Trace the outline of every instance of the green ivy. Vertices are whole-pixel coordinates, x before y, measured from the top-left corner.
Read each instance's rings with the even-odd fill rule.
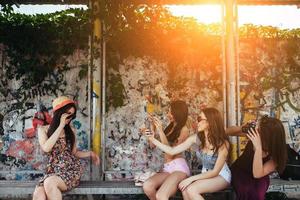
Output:
[[[11,12],[0,12],[0,43],[4,45],[4,51],[9,59],[9,63],[4,66],[6,70],[6,74],[9,79],[17,78],[17,80],[22,79],[22,88],[30,88],[39,84],[43,81],[46,76],[56,68],[60,67],[67,66],[66,56],[73,54],[74,50],[79,49],[88,49],[88,37],[90,32],[89,17],[89,12],[81,9],[69,9],[69,10],[47,14],[28,15]]]
[[[199,23],[193,18],[174,17],[165,7],[133,4],[129,5],[124,1],[103,1],[107,3],[100,6],[101,10],[98,14],[106,22],[106,30],[103,36],[107,43],[107,68],[108,104],[115,107],[124,105],[125,94],[119,71],[119,65],[123,59],[130,55],[138,57],[147,56],[168,63],[169,71],[168,84],[169,90],[175,90],[184,86],[187,80],[180,76],[179,66],[184,61],[189,62],[188,66],[196,69],[200,68],[213,74],[209,83],[198,83],[205,87],[210,87],[222,91],[217,83],[220,77],[220,72],[216,67],[221,65],[221,44],[222,28],[220,24],[213,24],[207,25]],[[90,10],[72,9],[56,13],[39,15],[26,15],[15,13],[11,10],[11,5],[5,5],[0,8],[0,44],[5,44],[5,51],[10,61],[5,67],[9,79],[22,79],[24,88],[29,88],[42,82],[49,73],[58,67],[63,68],[67,66],[66,56],[71,55],[75,49],[88,49],[88,37],[91,32],[91,25],[88,19],[96,17],[90,14]],[[273,55],[278,54],[274,44],[280,40],[287,41],[286,49],[287,61],[283,64],[279,63],[277,67],[281,69],[288,69],[292,71],[299,71],[299,67],[293,58],[298,54],[299,49],[300,29],[284,30],[268,26],[257,26],[249,24],[240,27],[239,32],[240,41],[250,45],[251,59],[250,65],[256,67],[261,63],[257,63],[257,48],[261,48],[269,54],[271,59],[275,59]],[[267,78],[258,77],[257,84],[261,81],[264,88],[270,87],[274,83]],[[80,66],[79,78],[87,76],[87,65]],[[96,55],[100,55],[99,50],[95,49]]]
[[[221,76],[220,71],[216,68],[221,65],[221,44],[222,28],[221,24],[213,24],[207,25],[199,23],[194,19],[190,18],[185,18],[172,16],[170,12],[161,6],[136,5],[134,4],[128,5],[125,3],[113,3],[110,0],[102,12],[107,25],[106,38],[108,42],[108,50],[120,55],[118,62],[120,62],[129,55],[138,56],[150,56],[160,61],[167,62],[169,67],[168,88],[172,91],[178,90],[184,86],[187,81],[184,77],[180,77],[181,72],[179,65],[187,61],[189,67],[206,71],[211,72],[210,82],[198,82],[203,87],[212,88],[220,92],[222,97],[222,87],[219,80]],[[239,36],[241,43],[250,45],[246,52],[240,53],[246,53],[250,62],[248,67],[253,66],[252,70],[259,68],[267,68],[257,78],[255,81],[258,85],[260,91],[273,87],[275,83],[277,88],[284,88],[291,77],[290,74],[283,79],[278,80],[268,76],[268,69],[274,67],[277,73],[286,72],[299,74],[300,66],[296,63],[294,58],[299,54],[300,29],[287,29],[283,30],[275,27],[246,24],[239,28]],[[112,72],[108,74],[109,79],[107,84],[110,88],[109,100],[118,102],[123,90],[115,76],[118,74],[118,64],[116,64]],[[262,66],[259,60],[258,49],[266,52],[270,60],[274,66]],[[281,53],[276,45],[280,41],[285,41],[286,45],[282,47]],[[287,60],[277,58],[285,51]]]

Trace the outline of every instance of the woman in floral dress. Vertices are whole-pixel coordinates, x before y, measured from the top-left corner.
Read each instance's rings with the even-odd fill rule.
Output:
[[[70,190],[78,185],[83,172],[83,167],[79,159],[84,158],[91,157],[94,163],[99,166],[100,160],[97,154],[91,151],[78,151],[76,147],[76,135],[70,124],[71,120],[76,117],[76,109],[74,101],[66,97],[62,96],[57,98],[53,102],[53,109],[54,115],[50,126],[42,126],[38,128],[38,139],[42,150],[47,153],[49,160],[47,166],[45,175],[39,182],[33,194],[33,200],[62,200],[62,192]]]

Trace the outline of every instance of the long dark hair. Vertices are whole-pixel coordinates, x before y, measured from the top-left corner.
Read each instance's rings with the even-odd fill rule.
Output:
[[[227,134],[225,133],[224,122],[221,114],[217,109],[213,108],[206,108],[202,110],[202,111],[206,117],[208,124],[208,139],[209,143],[213,146],[213,149],[214,155],[219,149],[226,141],[229,142],[229,138]],[[198,133],[198,136],[201,142],[201,148],[204,148],[205,144],[205,135],[202,133]]]
[[[287,160],[286,137],[284,127],[281,121],[278,119],[266,116],[263,116],[259,121],[258,125],[258,129],[261,138],[263,151],[268,152],[269,155],[277,165],[277,171],[280,173],[284,170]]]
[[[177,140],[180,134],[181,130],[185,125],[188,117],[188,108],[187,104],[183,101],[179,100],[175,101],[172,101],[170,104],[170,109],[171,113],[173,116],[176,123],[175,127],[173,129],[174,123],[175,122],[172,122],[165,128],[164,133],[165,133],[169,143],[172,145],[172,144],[176,143]]]
[[[67,113],[69,109],[73,107],[75,110],[73,117],[74,119],[76,116],[76,107],[74,103],[70,103],[59,109],[54,112],[52,122],[51,120],[50,126],[47,132],[48,139],[53,134],[58,127],[60,123],[60,119],[62,114]],[[64,128],[65,134],[65,139],[67,144],[70,144],[72,151],[75,141],[75,136],[70,126],[70,124],[66,124]]]

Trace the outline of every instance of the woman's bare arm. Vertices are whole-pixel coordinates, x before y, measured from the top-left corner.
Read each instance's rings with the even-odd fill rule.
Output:
[[[59,126],[51,136],[52,137],[48,138],[47,133],[47,131],[45,127],[38,127],[38,140],[42,150],[45,152],[50,152],[55,144],[61,133],[64,127],[63,126]]]
[[[225,129],[226,134],[228,134],[230,136],[239,136],[246,137],[246,134],[242,132],[242,126],[232,126]]]
[[[195,134],[190,136],[189,136],[185,141],[178,145],[174,147],[171,147],[168,145],[163,144],[154,138],[153,136],[149,137],[149,140],[160,149],[164,152],[170,155],[176,155],[182,152],[183,152],[191,147],[193,143],[197,143],[196,142],[197,135]]]
[[[57,128],[52,135],[48,138],[45,127],[39,127],[38,130],[38,137],[39,143],[41,147],[44,152],[50,152],[55,144],[60,135],[64,128],[66,124],[67,117],[70,116],[69,114],[65,113],[61,115],[60,122],[59,126]]]
[[[76,156],[78,158],[87,158],[91,157],[93,161],[94,164],[99,165],[100,163],[100,159],[99,157],[95,152],[91,151],[81,151],[77,149],[77,147],[76,130],[75,131],[74,127],[71,126],[71,128],[74,134],[75,139],[72,151],[72,154]]]
[[[189,180],[190,178],[192,182],[197,180],[204,179],[212,178],[218,176],[223,167],[226,162],[228,154],[229,144],[230,143],[225,143],[227,144],[223,144],[220,148],[218,152],[218,156],[214,167],[213,169],[203,173],[190,177]]]

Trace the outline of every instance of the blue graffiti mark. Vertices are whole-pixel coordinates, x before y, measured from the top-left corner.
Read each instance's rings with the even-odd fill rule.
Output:
[[[18,180],[22,180],[23,178],[23,176],[19,174],[16,174],[15,179]]]
[[[77,142],[78,140],[78,149],[81,150],[87,150],[88,148],[88,136],[86,132],[85,131],[81,131],[77,133],[78,138]]]
[[[80,129],[82,125],[81,125],[80,121],[76,120],[74,120],[73,125],[78,131]]]
[[[299,128],[300,128],[300,116],[298,116],[298,117],[294,119],[293,124],[291,127],[291,131],[293,135],[294,138],[295,136],[295,130]]]

